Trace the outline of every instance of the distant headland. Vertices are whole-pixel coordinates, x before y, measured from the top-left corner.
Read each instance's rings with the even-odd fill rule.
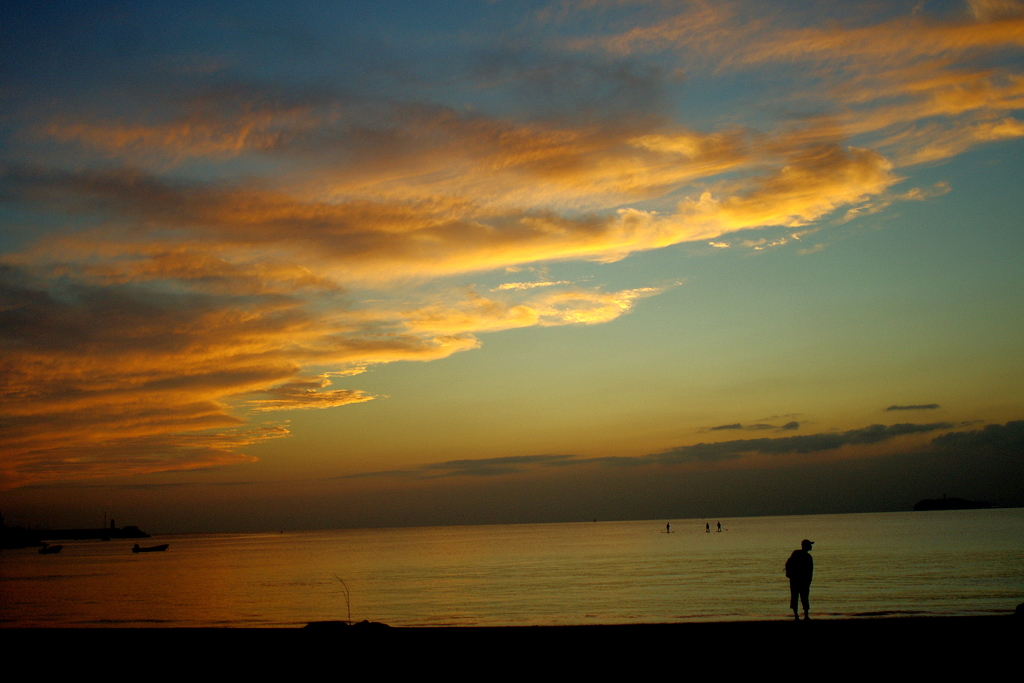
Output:
[[[48,530],[42,529],[26,529],[22,527],[9,527],[4,524],[0,515],[0,548],[8,549],[41,546],[44,541],[59,540],[100,540],[149,538],[150,534],[143,531],[136,525],[117,527],[114,520],[110,520],[109,526],[97,528]]]

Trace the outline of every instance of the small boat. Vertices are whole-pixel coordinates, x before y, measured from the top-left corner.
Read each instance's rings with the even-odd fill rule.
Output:
[[[42,547],[38,550],[39,554],[57,554],[62,550],[63,546],[61,545],[51,545],[44,543]]]
[[[132,553],[151,552],[160,552],[165,551],[169,548],[169,544],[164,544],[153,546],[145,547],[141,547],[137,544],[135,544],[132,549]]]

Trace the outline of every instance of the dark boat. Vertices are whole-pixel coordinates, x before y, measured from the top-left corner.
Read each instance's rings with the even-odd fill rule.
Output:
[[[169,544],[164,544],[153,546],[145,547],[141,547],[137,544],[135,544],[132,549],[132,553],[153,552],[160,552],[168,550]]]
[[[57,554],[62,550],[63,546],[61,545],[51,545],[44,543],[42,547],[38,550],[39,554]]]

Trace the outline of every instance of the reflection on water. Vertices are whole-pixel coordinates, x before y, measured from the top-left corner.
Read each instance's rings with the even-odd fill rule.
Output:
[[[1024,509],[721,519],[725,531],[705,533],[705,520],[672,520],[672,534],[663,533],[666,520],[624,522],[354,530],[273,534],[218,534],[163,536],[171,546],[167,553],[133,555],[125,542],[68,542],[60,555],[40,556],[34,548],[0,553],[0,624],[7,626],[294,626],[317,620],[345,619],[346,611],[340,576],[352,591],[352,616],[401,626],[438,625],[522,625],[776,619],[788,617],[789,590],[783,563],[804,537],[814,541],[815,575],[811,591],[811,614],[820,618],[874,613],[977,614],[1008,612],[1024,599]]]

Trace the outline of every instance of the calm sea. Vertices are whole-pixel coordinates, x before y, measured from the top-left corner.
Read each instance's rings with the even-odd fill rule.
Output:
[[[783,573],[783,563],[804,537],[814,541],[815,574],[811,592],[812,617],[831,618],[859,615],[958,615],[1007,613],[1024,600],[1024,508],[977,511],[863,514],[721,519],[724,531],[705,533],[705,520],[678,520],[352,530],[255,534],[166,535],[146,542],[171,544],[168,552],[132,555],[129,541],[65,542],[61,554],[43,556],[33,549],[0,552],[0,626],[58,626],[281,627],[349,617],[344,587],[350,592],[351,617],[399,626],[601,624],[780,619],[788,617],[788,583]],[[668,521],[674,533],[663,533]]]

